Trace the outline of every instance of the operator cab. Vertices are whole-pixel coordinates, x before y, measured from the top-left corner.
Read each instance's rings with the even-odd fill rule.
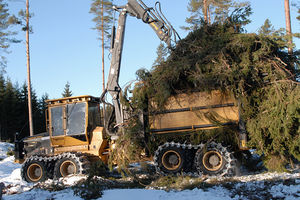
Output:
[[[103,126],[103,119],[101,115],[101,108],[99,102],[100,102],[99,98],[94,97],[90,96],[78,96],[74,97],[70,97],[58,99],[50,100],[46,101],[48,105],[47,122],[47,126],[51,141],[52,146],[70,146],[88,144],[90,132],[94,130],[96,127]]]

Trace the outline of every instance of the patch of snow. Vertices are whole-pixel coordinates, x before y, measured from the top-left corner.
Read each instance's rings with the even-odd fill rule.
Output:
[[[8,195],[6,195],[4,196],[4,200],[30,200],[39,199],[43,200],[50,199],[59,199],[63,200],[67,199],[78,200],[82,200],[82,198],[73,195],[73,190],[69,189],[64,190],[60,191],[56,191],[52,192],[44,190],[38,189],[34,189],[20,194]]]
[[[4,183],[6,188],[4,192],[8,194],[12,194],[19,193],[30,190],[32,188],[33,184],[28,183],[22,180],[21,175],[21,165],[17,163],[14,163],[14,156],[11,156],[1,161],[0,162],[0,182]]]
[[[292,199],[296,199],[297,196],[300,200],[300,185],[283,185],[282,183],[277,185],[270,187],[272,188],[268,191],[272,194],[273,197],[278,198]]]
[[[70,176],[65,178],[61,178],[60,181],[62,181],[65,186],[70,186],[74,185],[80,181],[84,180],[85,178],[86,180],[86,176],[84,175],[72,175]]]
[[[14,149],[14,145],[10,143],[2,142],[0,142],[0,159],[5,159],[7,156],[8,158],[7,153],[7,152]]]
[[[172,200],[176,199],[181,200],[213,200],[211,199],[218,200],[229,200],[233,199],[230,196],[230,192],[222,187],[218,186],[217,187],[213,187],[205,191],[201,189],[185,190],[178,192],[180,191],[173,191],[167,192],[163,190],[155,190],[133,189],[120,189],[108,190],[104,191],[104,193],[101,199],[102,200],[114,200],[118,199],[127,200],[141,200],[139,199],[148,200]]]
[[[4,181],[1,179],[6,179],[11,175],[14,170],[19,169],[20,169],[21,165],[17,163],[14,163],[14,156],[11,156],[4,159],[5,160],[0,161],[0,181]]]
[[[229,179],[235,181],[244,182],[261,181],[272,180],[291,179],[295,179],[300,178],[300,173],[287,173],[267,172],[269,173],[264,173],[252,175],[248,175],[233,177],[230,178],[226,177],[213,176],[206,179],[206,182],[211,183],[209,182],[222,181],[220,182],[225,181]]]

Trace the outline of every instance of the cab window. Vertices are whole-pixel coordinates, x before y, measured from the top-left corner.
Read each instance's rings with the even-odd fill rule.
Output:
[[[86,116],[86,103],[78,103],[74,104],[68,104],[66,108],[67,118],[67,124],[66,135],[74,135],[85,134]]]
[[[63,122],[63,107],[54,107],[50,109],[51,117],[52,131],[52,135],[54,136],[57,136],[64,135]]]

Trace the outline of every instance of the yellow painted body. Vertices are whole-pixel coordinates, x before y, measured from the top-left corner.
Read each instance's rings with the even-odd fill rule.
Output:
[[[97,126],[93,124],[89,124],[89,107],[90,103],[94,100],[98,104],[97,99],[91,96],[79,96],[77,97],[72,97],[50,100],[47,101],[48,105],[48,115],[49,120],[47,120],[49,129],[51,145],[53,149],[54,155],[60,154],[66,152],[79,152],[84,153],[89,156],[92,160],[101,159],[106,164],[108,160],[108,154],[109,150],[108,145],[109,145],[103,127]],[[65,106],[69,104],[76,105],[78,103],[86,103],[85,114],[85,128],[84,133],[80,135],[81,139],[75,138],[77,136],[67,135],[67,118],[65,110]],[[51,108],[55,107],[63,107],[63,132],[61,132],[61,135],[56,136],[52,133],[54,128],[52,124]],[[89,126],[94,127],[90,130]]]
[[[210,93],[204,92],[197,92],[189,94],[180,94],[169,98],[164,110],[157,114],[150,116],[150,122],[151,130],[156,130],[156,133],[160,134],[163,133],[187,131],[199,129],[206,129],[215,128],[222,124],[233,123],[237,123],[239,119],[239,112],[236,100],[229,94],[224,94],[217,90]]]
[[[98,127],[92,132],[91,136],[90,145],[89,143],[88,150],[82,152],[87,153],[98,157],[105,163],[107,163],[108,159],[108,155],[109,149],[108,150],[109,145],[108,140],[103,136],[105,135],[103,131],[104,131],[103,127]]]
[[[95,105],[99,105],[99,99],[89,96],[80,96],[76,97],[71,97],[52,100],[48,100],[47,125],[48,132],[50,137],[50,143],[52,150],[52,155],[57,155],[66,152],[78,152],[83,153],[89,156],[90,160],[95,160],[100,159],[105,163],[107,163],[110,150],[110,144],[108,140],[103,127],[98,125],[93,124],[93,115],[90,116],[90,109],[95,107]],[[210,93],[200,92],[189,94],[180,94],[169,99],[164,111],[149,116],[150,126],[150,131],[156,130],[155,133],[160,134],[195,130],[200,129],[217,128],[218,124],[222,124],[230,122],[237,123],[239,119],[239,115],[237,103],[235,99],[231,95],[222,93],[219,91],[213,91]],[[67,112],[67,105],[78,105],[80,102],[82,106],[82,117],[81,124],[84,129],[80,129],[82,132],[77,135],[68,135],[68,122],[71,108]],[[58,115],[58,119],[62,121],[59,131],[53,132],[57,127],[51,123],[56,119],[52,114],[51,109],[54,108],[60,108],[62,114]],[[38,139],[39,135],[37,138],[30,138],[30,140]],[[242,146],[246,146],[245,141]]]

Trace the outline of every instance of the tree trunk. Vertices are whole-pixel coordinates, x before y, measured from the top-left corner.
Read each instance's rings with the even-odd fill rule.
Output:
[[[286,31],[288,38],[288,51],[289,55],[292,55],[293,53],[292,46],[291,48],[292,44],[292,33],[291,26],[290,11],[289,0],[284,0],[285,14],[286,27]]]
[[[207,24],[208,22],[208,14],[207,10],[208,12],[207,0],[203,0],[203,8],[204,20]]]
[[[102,25],[101,23],[102,29],[102,92],[106,91],[105,90],[105,73],[104,56],[104,52],[105,48],[104,43],[104,4],[103,0],[100,2],[102,3],[101,8],[101,21]],[[105,121],[105,105],[103,105],[103,115]]]
[[[31,93],[31,86],[30,69],[30,59],[29,42],[29,6],[29,0],[26,0],[26,47],[27,65],[27,79],[28,85],[27,83],[28,91],[28,106],[29,118],[29,122],[30,136],[33,136],[33,127],[32,114],[32,110]]]
[[[211,24],[211,14],[209,8],[209,6],[207,6],[207,10],[208,20],[208,24]]]
[[[102,86],[104,92],[105,89],[105,76],[104,71],[105,73],[104,68],[104,48],[105,50],[104,43],[104,5],[103,0],[100,2],[102,2],[101,11],[102,9],[101,13],[102,12],[101,20],[102,26]]]

